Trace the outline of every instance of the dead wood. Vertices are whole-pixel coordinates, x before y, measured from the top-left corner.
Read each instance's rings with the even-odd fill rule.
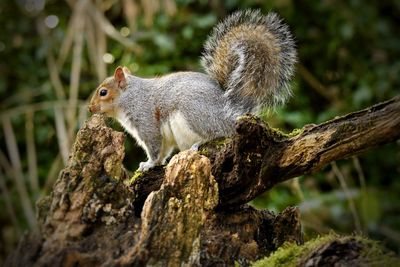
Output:
[[[298,208],[289,208],[277,215],[270,212],[256,210],[248,206],[235,207],[229,210],[215,212],[219,197],[218,186],[211,172],[212,166],[208,158],[192,151],[185,151],[175,156],[166,169],[165,178],[157,189],[151,179],[147,180],[149,186],[128,186],[129,177],[122,166],[124,155],[124,134],[114,131],[106,126],[103,118],[96,115],[91,117],[78,134],[67,165],[61,173],[55,184],[51,195],[40,200],[37,204],[40,236],[27,235],[6,262],[6,266],[141,266],[149,265],[168,266],[199,266],[232,265],[237,261],[246,264],[272,252],[286,241],[301,243],[302,239]],[[149,195],[149,188],[155,189]],[[143,192],[147,196],[143,202]]]
[[[244,204],[278,183],[302,174],[315,172],[331,161],[358,153],[368,148],[397,140],[400,135],[400,98],[398,97],[362,111],[356,112],[319,125],[310,125],[294,136],[288,136],[271,129],[259,120],[251,116],[244,116],[237,122],[237,134],[229,139],[210,142],[200,148],[200,153],[185,151],[175,155],[166,168],[157,168],[138,177],[133,183],[128,185],[129,177],[122,164],[124,156],[124,134],[116,132],[106,126],[103,118],[97,115],[91,117],[79,132],[67,165],[61,173],[55,184],[51,195],[42,199],[37,205],[40,236],[27,235],[6,262],[6,266],[142,266],[147,265],[170,266],[232,266],[236,261],[244,265],[270,254],[287,241],[300,244],[302,240],[299,212],[297,208],[288,208],[280,214],[256,210]]]
[[[212,165],[212,172],[218,184],[220,194],[219,207],[228,207],[237,206],[248,202],[279,183],[304,174],[315,173],[332,161],[352,156],[371,148],[395,141],[400,138],[400,95],[390,100],[380,103],[369,108],[342,116],[318,125],[307,125],[294,136],[289,136],[270,128],[259,119],[249,115],[241,117],[237,122],[236,129],[237,133],[234,137],[205,144],[200,148],[200,152],[210,158]],[[150,177],[152,180],[163,179],[163,173],[158,170],[149,172],[134,182],[135,187]]]

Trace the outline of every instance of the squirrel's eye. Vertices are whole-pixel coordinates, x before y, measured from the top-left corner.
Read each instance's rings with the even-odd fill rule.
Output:
[[[107,90],[106,89],[102,89],[101,91],[100,89],[99,95],[102,96],[106,96],[107,94]]]

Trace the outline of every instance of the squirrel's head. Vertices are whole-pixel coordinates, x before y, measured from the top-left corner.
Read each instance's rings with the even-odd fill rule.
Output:
[[[128,68],[119,66],[116,69],[113,76],[106,78],[98,87],[91,98],[88,108],[90,112],[95,113],[102,113],[112,117],[116,115],[117,108],[115,105],[115,101],[119,96],[123,92],[127,86],[127,81],[126,76],[131,74]]]

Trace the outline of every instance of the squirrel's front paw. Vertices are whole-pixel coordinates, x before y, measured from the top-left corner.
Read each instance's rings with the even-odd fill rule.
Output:
[[[147,171],[152,168],[156,165],[154,161],[149,160],[145,162],[141,162],[139,165],[139,166],[138,170],[141,171]]]

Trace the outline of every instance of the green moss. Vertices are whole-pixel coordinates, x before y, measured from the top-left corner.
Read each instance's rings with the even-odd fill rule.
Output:
[[[272,254],[270,256],[253,263],[252,267],[274,266],[281,267],[279,266],[286,267],[299,266],[301,260],[306,258],[309,254],[318,248],[334,240],[345,241],[349,239],[355,239],[355,241],[363,246],[359,257],[360,263],[364,263],[368,266],[400,266],[400,259],[396,258],[393,254],[387,252],[378,242],[359,236],[346,236],[342,237],[332,233],[327,235],[313,239],[300,246],[293,243],[285,244]]]
[[[392,252],[386,250],[379,242],[359,236],[355,236],[356,240],[361,243],[365,245],[365,249],[362,250],[360,257],[362,259],[366,259],[366,265],[379,267],[380,266],[391,267],[400,266],[400,259]]]
[[[144,172],[137,170],[136,170],[131,178],[129,179],[128,184],[129,185],[130,185],[138,178],[144,175]]]
[[[207,148],[203,148],[199,150],[199,154],[203,155],[207,157],[211,154],[210,153],[208,149]]]
[[[236,120],[238,121],[241,120],[246,120],[250,122],[257,123],[258,123],[257,118],[256,116],[250,115],[241,115],[243,116],[238,116]]]
[[[277,128],[275,128],[269,127],[270,132],[274,137],[279,139],[286,138],[290,138],[295,136],[303,132],[303,129],[295,129],[291,131],[293,132],[287,133],[283,132],[281,129]]]
[[[216,149],[221,149],[224,145],[232,139],[229,138],[219,138],[212,140],[200,146],[199,151],[198,151],[201,155],[208,156]]]
[[[275,252],[268,257],[267,257],[256,262],[252,265],[253,267],[274,266],[288,266],[286,267],[296,266],[297,260],[300,254],[301,254],[302,249],[301,247],[294,244],[284,244]]]
[[[277,128],[273,128],[268,126],[269,134],[271,136],[275,139],[273,140],[279,140],[284,139],[290,137],[289,134],[286,133],[281,130],[282,129]]]
[[[218,138],[216,139],[215,139],[209,142],[209,144],[211,144],[217,147],[218,148],[219,148],[226,144],[230,139],[231,138]]]
[[[302,133],[303,131],[303,129],[293,129],[292,132],[291,131],[288,135],[288,137],[293,137],[298,135]]]

